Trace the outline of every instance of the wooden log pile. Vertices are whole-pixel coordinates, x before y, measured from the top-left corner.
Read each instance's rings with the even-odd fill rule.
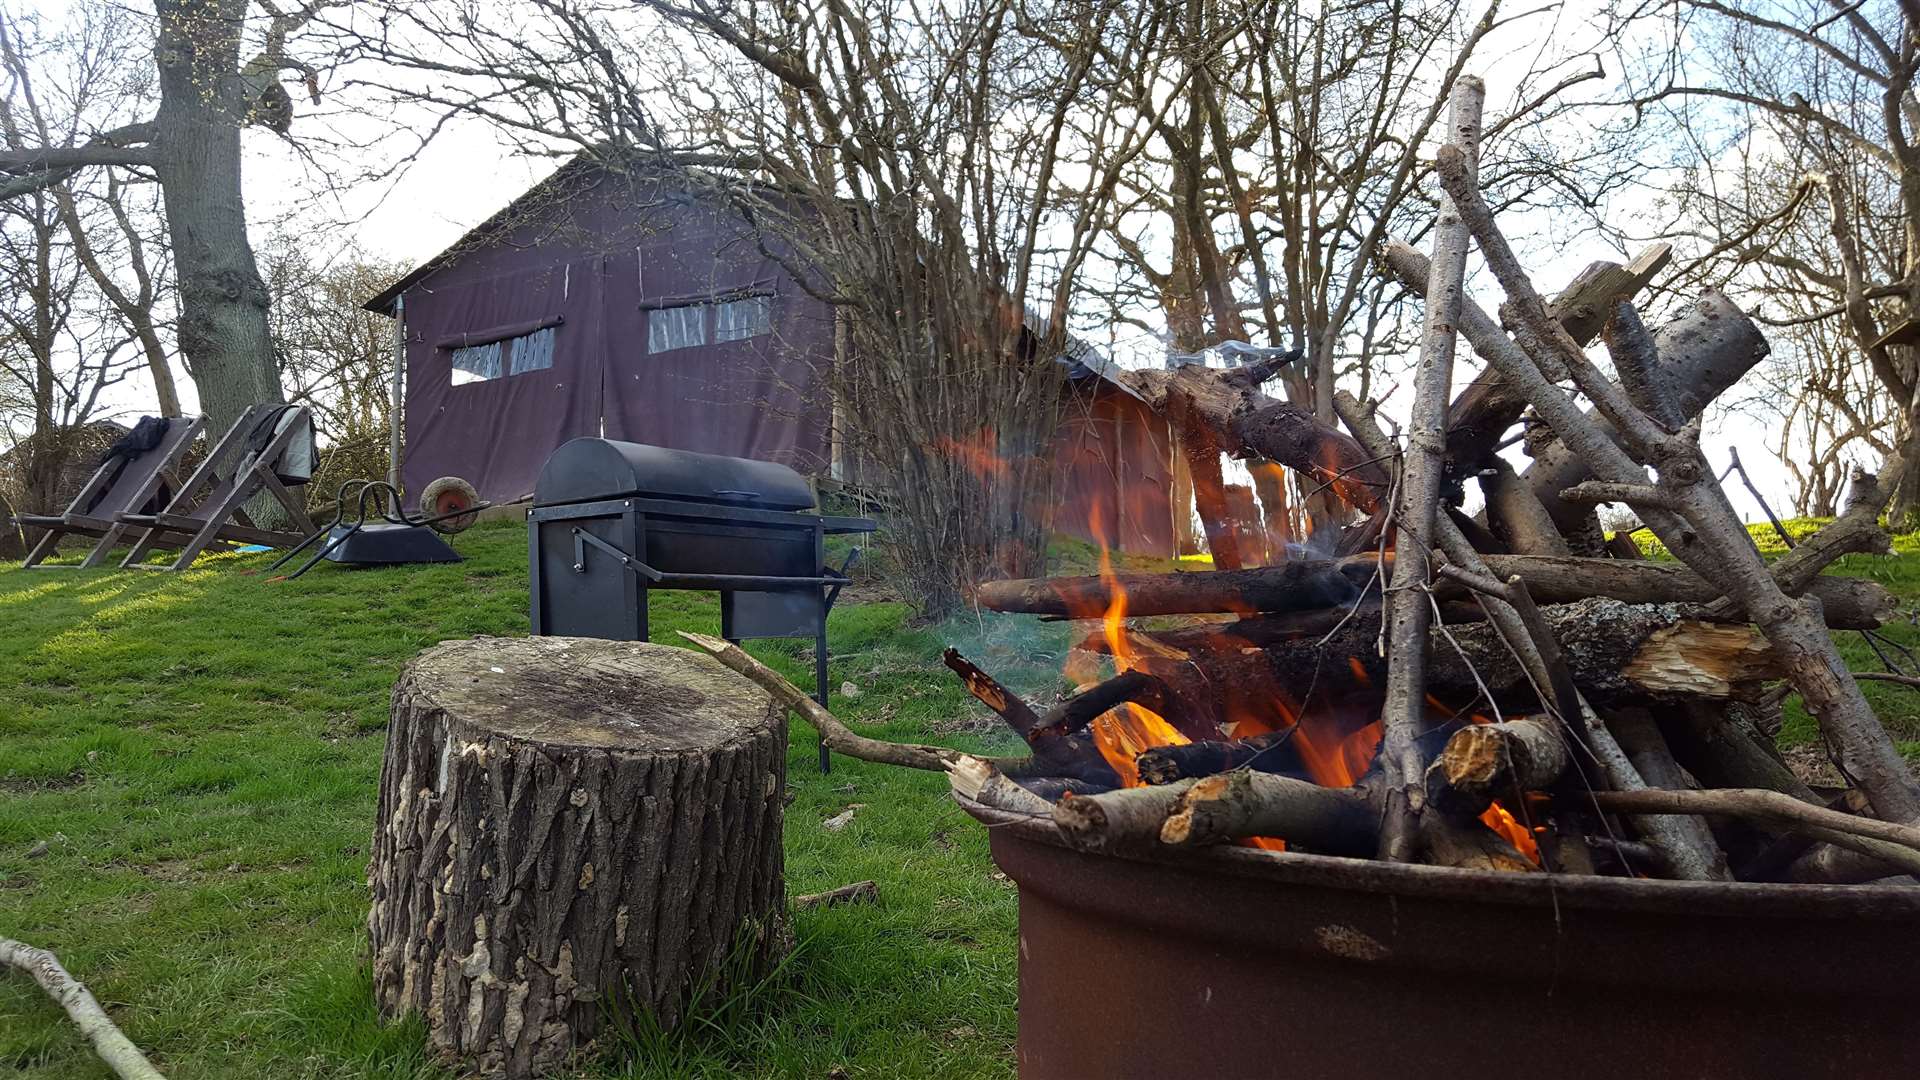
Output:
[[[1701,412],[1768,353],[1766,338],[1726,297],[1712,292],[1659,330],[1644,326],[1632,300],[1671,257],[1666,247],[1591,267],[1550,302],[1524,273],[1475,184],[1480,84],[1462,79],[1436,170],[1443,194],[1432,256],[1390,243],[1379,263],[1428,305],[1410,426],[1389,438],[1370,405],[1340,393],[1331,418],[1262,395],[1284,358],[1240,368],[1137,372],[1137,388],[1200,453],[1190,461],[1216,570],[989,582],[977,590],[981,607],[1096,624],[1077,652],[1112,664],[1112,674],[1047,709],[1024,701],[956,652],[946,662],[1027,745],[1026,756],[992,761],[928,749],[914,764],[947,769],[957,794],[1006,811],[1049,817],[1067,842],[1094,851],[1140,852],[1220,843],[1476,869],[1727,881],[1920,883],[1920,787],[1840,659],[1832,634],[1878,627],[1893,617],[1893,599],[1880,585],[1821,573],[1840,554],[1889,550],[1877,521],[1905,463],[1857,475],[1843,517],[1769,565],[1733,510],[1701,447]],[[1243,520],[1219,481],[1219,452],[1288,469],[1301,492],[1330,493],[1352,520],[1328,556],[1251,565]],[[1788,695],[1815,717],[1846,788],[1810,789],[1780,760],[1769,734]],[[1601,536],[1594,506],[1629,505],[1676,560],[1649,562],[1626,538]],[[1491,314],[1464,293],[1467,249],[1477,248],[1506,297]],[[1487,367],[1449,401],[1460,336]],[[1520,471],[1498,453],[1525,423],[1534,464]],[[1135,629],[1126,618],[1189,615],[1179,629]],[[1607,376],[1584,351],[1596,340],[1612,362]],[[1472,484],[1484,494],[1477,515],[1463,509]],[[794,691],[793,708],[823,712]]]

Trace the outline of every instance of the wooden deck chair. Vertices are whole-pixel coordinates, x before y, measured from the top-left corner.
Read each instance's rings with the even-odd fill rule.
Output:
[[[21,526],[46,531],[25,557],[23,568],[55,569],[61,564],[42,564],[54,552],[62,536],[73,534],[97,538],[98,542],[78,566],[93,567],[103,564],[109,552],[129,534],[129,526],[119,520],[120,515],[140,511],[160,494],[163,483],[176,492],[181,485],[174,472],[183,454],[205,424],[200,417],[173,418],[155,448],[103,462],[61,515],[14,515]]]
[[[165,508],[155,514],[120,514],[119,520],[131,528],[145,530],[120,565],[125,568],[184,570],[210,545],[217,542],[284,546],[297,543],[314,530],[313,522],[278,474],[297,439],[311,440],[311,422],[305,407],[269,403],[249,407]],[[283,506],[295,524],[291,531],[258,527],[243,509],[263,489]],[[181,550],[171,564],[147,566],[142,561],[157,547],[177,547]]]

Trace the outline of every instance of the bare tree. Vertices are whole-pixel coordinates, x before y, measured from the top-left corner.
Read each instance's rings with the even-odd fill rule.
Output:
[[[280,80],[282,72],[296,71],[317,98],[317,71],[294,57],[292,39],[328,1],[316,0],[285,11],[269,0],[155,0],[152,8],[158,100],[151,114],[74,131],[49,131],[54,141],[41,141],[36,130],[27,143],[0,153],[0,201],[12,201],[75,179],[89,169],[108,167],[151,176],[159,185],[178,283],[178,341],[205,411],[219,427],[231,422],[252,402],[282,399],[267,329],[267,295],[249,242],[241,181],[241,131],[255,125],[285,134],[293,121],[293,99]]]
[[[10,151],[80,141],[90,128],[151,107],[153,79],[147,74],[140,26],[125,9],[92,3],[74,7],[64,26],[37,42],[24,37],[22,22],[0,15],[0,70],[5,72],[6,93],[0,96],[0,125]],[[71,252],[92,283],[135,338],[143,354],[162,416],[183,415],[171,365],[170,328],[163,330],[161,295],[170,266],[152,183],[128,170],[100,169],[49,185]]]
[[[273,299],[270,322],[276,362],[289,400],[310,409],[322,447],[313,490],[328,497],[339,483],[352,478],[383,478],[388,466],[387,451],[392,415],[390,390],[394,355],[392,322],[361,305],[401,275],[405,267],[374,260],[350,249],[328,260],[314,256],[309,238],[282,233],[269,237],[262,250],[265,279]]]
[[[0,413],[9,449],[5,483],[9,500],[24,509],[42,513],[55,508],[71,465],[99,440],[88,440],[85,426],[101,414],[101,393],[122,380],[134,358],[110,316],[91,309],[82,273],[64,248],[66,234],[57,197],[47,190],[0,205]]]
[[[1790,439],[1799,430],[1811,462],[1797,462],[1803,508],[1831,509],[1833,492],[1855,447],[1916,460],[1920,433],[1920,333],[1920,167],[1920,105],[1911,85],[1919,70],[1910,5],[1887,2],[1844,4],[1820,0],[1756,3],[1739,0],[1662,0],[1622,14],[1623,40],[1642,41],[1657,26],[1657,47],[1638,56],[1626,102],[1640,113],[1653,145],[1673,146],[1668,234],[1693,239],[1702,253],[1675,271],[1676,287],[1726,282],[1762,297],[1762,321],[1798,328],[1774,378],[1787,391],[1776,398]],[[1894,513],[1907,513],[1920,497],[1920,469],[1882,478],[1896,487]],[[1782,458],[1802,458],[1799,446]]]

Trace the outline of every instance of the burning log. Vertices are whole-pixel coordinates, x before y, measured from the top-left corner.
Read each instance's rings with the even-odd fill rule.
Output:
[[[1418,841],[1426,862],[1434,865],[1504,872],[1532,872],[1541,868],[1508,840],[1477,820],[1461,820],[1442,814],[1424,814],[1419,821]]]
[[[1152,785],[1170,784],[1182,779],[1199,778],[1241,768],[1264,772],[1304,775],[1304,764],[1289,745],[1298,728],[1289,727],[1281,730],[1232,741],[1213,740],[1150,748],[1135,757],[1136,769],[1144,783]]]
[[[970,693],[997,714],[1026,741],[1033,755],[1031,764],[1007,769],[1013,774],[1053,776],[1082,780],[1109,787],[1120,785],[1120,779],[1091,740],[1071,733],[1085,722],[1129,698],[1128,693],[1163,695],[1164,686],[1156,680],[1150,685],[1139,679],[1105,691],[1104,698],[1108,703],[1089,714],[1074,727],[1067,726],[1075,699],[1070,699],[1043,716],[1017,694],[1009,690],[950,647],[942,653],[945,664],[959,675]],[[1085,703],[1076,707],[1084,713]]]
[[[1552,718],[1534,715],[1496,723],[1468,725],[1456,732],[1425,773],[1428,804],[1454,817],[1474,818],[1485,812],[1498,797],[1547,788],[1557,782],[1571,761],[1565,739]]]
[[[976,596],[990,610],[1070,618],[1099,618],[1113,603],[1117,590],[1125,593],[1129,616],[1213,613],[1316,613],[1350,604],[1377,592],[1381,560],[1370,554],[1334,560],[1293,560],[1277,566],[1228,571],[1001,580],[982,584]],[[1645,561],[1518,555],[1483,555],[1495,578],[1522,577],[1536,600],[1546,605],[1602,596],[1636,604],[1710,604],[1725,595],[1686,566]],[[1873,629],[1893,618],[1897,602],[1883,586],[1869,580],[1820,575],[1805,586],[1806,594],[1819,600],[1828,626],[1835,629]],[[1435,583],[1436,595],[1443,599],[1467,598],[1471,590],[1443,580]]]
[[[1135,669],[1121,672],[1112,678],[1065,699],[1041,718],[1036,736],[1043,739],[1065,737],[1084,729],[1097,717],[1124,704],[1137,704],[1163,717],[1190,739],[1213,739],[1219,735],[1218,725],[1198,715],[1160,678],[1146,671]]]

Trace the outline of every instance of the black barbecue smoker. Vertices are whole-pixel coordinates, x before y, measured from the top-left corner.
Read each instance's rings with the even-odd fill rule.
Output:
[[[870,533],[877,527],[870,519],[819,516],[811,488],[795,470],[774,463],[587,437],[571,440],[554,451],[544,463],[528,515],[532,634],[648,641],[648,593],[653,589],[718,590],[721,600],[721,636],[736,643],[747,638],[814,637],[817,700],[825,706],[828,693],[827,615],[845,582],[857,548],[838,570],[826,566],[825,537],[831,534]],[[822,771],[830,767],[827,747],[819,747]]]

